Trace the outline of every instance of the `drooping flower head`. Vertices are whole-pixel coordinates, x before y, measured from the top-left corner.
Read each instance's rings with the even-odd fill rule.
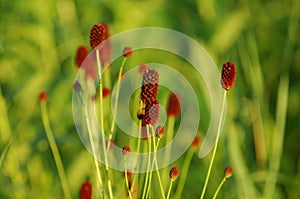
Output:
[[[236,66],[231,62],[227,62],[223,64],[222,70],[221,83],[223,88],[228,91],[234,84],[236,76]]]

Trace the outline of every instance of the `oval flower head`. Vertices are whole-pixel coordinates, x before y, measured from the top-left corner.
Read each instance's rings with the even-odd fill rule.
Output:
[[[222,70],[221,83],[223,88],[228,91],[234,84],[236,76],[236,66],[231,62],[227,62],[223,64]]]
[[[101,48],[100,44],[106,39],[107,33],[107,26],[104,24],[97,24],[93,26],[90,33],[90,44],[93,49],[99,49]]]

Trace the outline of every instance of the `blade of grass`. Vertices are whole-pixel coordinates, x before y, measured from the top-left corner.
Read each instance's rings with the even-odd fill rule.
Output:
[[[0,168],[1,168],[3,164],[5,159],[7,156],[7,155],[12,143],[12,139],[10,139],[8,143],[5,147],[1,154],[0,159]]]

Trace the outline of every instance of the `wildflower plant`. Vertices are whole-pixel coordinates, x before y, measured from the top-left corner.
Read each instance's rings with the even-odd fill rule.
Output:
[[[186,79],[176,71],[167,67],[156,64],[142,64],[134,70],[128,70],[127,61],[133,58],[135,53],[134,48],[140,44],[129,42],[132,46],[124,44],[123,48],[118,48],[118,55],[122,60],[118,69],[117,78],[113,81],[111,68],[118,67],[110,60],[114,60],[115,50],[114,40],[110,38],[107,24],[97,24],[92,27],[90,34],[90,42],[91,48],[90,53],[86,46],[79,46],[75,54],[76,56],[75,63],[79,71],[73,86],[73,103],[74,119],[80,138],[93,157],[93,180],[83,183],[80,189],[80,198],[90,198],[92,194],[97,198],[148,198],[157,197],[165,199],[174,198],[181,198],[185,185],[190,165],[195,152],[199,151],[203,139],[198,135],[199,127],[198,123],[199,113],[197,101],[193,90]],[[202,191],[201,198],[203,198],[208,182],[219,139],[224,111],[226,92],[233,86],[235,78],[235,65],[229,61],[223,65],[220,88],[224,88],[225,92],[220,112],[218,129],[214,135],[217,135],[214,147],[213,154],[204,185]],[[66,181],[63,172],[62,162],[58,160],[57,165],[61,178],[62,185],[65,191],[65,197],[69,198]],[[160,85],[169,86],[166,97],[166,103],[161,103]],[[186,154],[184,161],[177,166],[170,167],[182,154]],[[176,78],[180,83],[174,86],[174,81],[164,81],[168,77]],[[126,114],[128,107],[137,111],[133,116]],[[229,176],[228,171],[215,194],[217,195],[222,185]],[[40,99],[43,104],[48,97],[41,92]],[[120,149],[119,144],[120,140],[125,141],[124,146]],[[133,101],[127,100],[133,94]],[[121,177],[117,173],[118,169],[122,173]],[[123,134],[130,132],[128,137]]]

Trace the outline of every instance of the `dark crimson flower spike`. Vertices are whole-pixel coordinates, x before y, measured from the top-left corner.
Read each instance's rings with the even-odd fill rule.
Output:
[[[85,46],[79,46],[77,49],[76,54],[75,61],[78,68],[80,68],[83,62],[88,55],[89,53],[88,48]]]
[[[87,181],[85,182],[81,185],[80,192],[80,197],[78,198],[83,199],[91,199],[92,197],[92,186],[90,182]]]
[[[90,44],[93,49],[99,49],[102,47],[98,44],[101,44],[106,38],[108,34],[106,31],[107,25],[103,24],[95,24],[91,30],[90,35]]]
[[[169,117],[170,116],[177,117],[179,115],[180,111],[180,104],[179,95],[174,93],[172,93],[169,98],[168,108],[167,112]]]
[[[222,70],[221,83],[223,88],[228,91],[234,84],[236,76],[236,66],[231,62],[227,62],[223,64]]]

